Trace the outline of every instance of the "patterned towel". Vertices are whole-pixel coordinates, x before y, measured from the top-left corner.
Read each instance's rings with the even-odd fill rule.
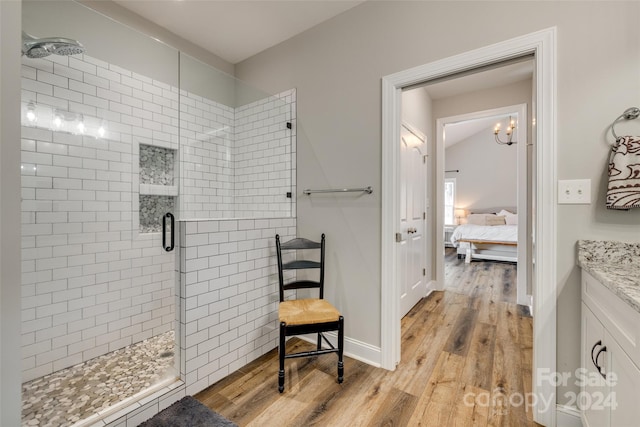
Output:
[[[608,168],[609,181],[607,194],[606,207],[610,209],[629,209],[635,207],[640,207],[640,137],[625,136],[618,138],[613,146]]]

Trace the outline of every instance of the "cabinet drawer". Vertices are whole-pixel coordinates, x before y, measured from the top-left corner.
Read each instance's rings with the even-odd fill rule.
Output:
[[[605,328],[629,356],[636,366],[640,366],[640,326],[640,314],[632,308],[610,290],[599,282],[583,269],[582,274],[582,298],[585,303],[600,320]]]

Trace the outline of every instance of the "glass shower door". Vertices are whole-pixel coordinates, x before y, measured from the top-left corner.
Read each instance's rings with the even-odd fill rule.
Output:
[[[292,184],[295,172],[293,143],[295,94],[293,90],[274,95],[268,94],[187,55],[180,53],[180,179],[179,220],[247,218],[273,218],[292,217],[294,210],[294,201]]]
[[[74,2],[23,2],[23,28],[29,40],[62,35],[84,46],[84,53],[43,50],[23,57],[22,80],[22,293],[23,423],[37,422],[68,425],[86,418],[115,411],[121,401],[149,392],[149,388],[175,381],[178,376],[175,339],[176,316],[175,252],[167,252],[162,244],[162,218],[167,208],[163,198],[175,197],[175,158],[170,155],[178,140],[178,52]]]

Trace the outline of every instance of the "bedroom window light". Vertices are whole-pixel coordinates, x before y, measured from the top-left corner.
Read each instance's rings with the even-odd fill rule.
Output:
[[[455,210],[455,206],[456,178],[445,178],[444,187],[444,225],[456,225]]]

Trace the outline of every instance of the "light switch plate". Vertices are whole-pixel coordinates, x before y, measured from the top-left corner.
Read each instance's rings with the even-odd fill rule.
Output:
[[[591,179],[578,179],[576,180],[558,180],[558,204],[591,204]]]

